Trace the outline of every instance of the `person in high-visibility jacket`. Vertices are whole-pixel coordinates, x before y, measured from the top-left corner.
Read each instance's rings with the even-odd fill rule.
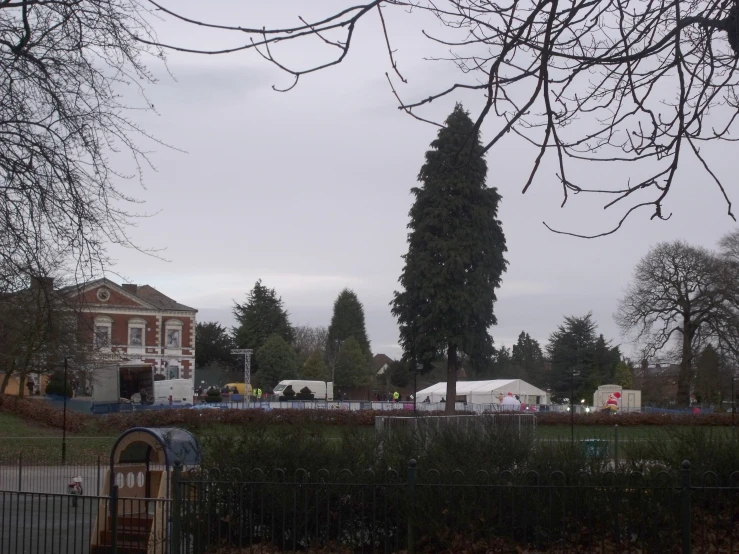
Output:
[[[262,395],[262,391],[261,388],[257,388],[256,391],[256,399],[259,400],[260,400]]]
[[[394,402],[398,402],[400,397],[400,395],[396,390],[393,394],[393,398]]]

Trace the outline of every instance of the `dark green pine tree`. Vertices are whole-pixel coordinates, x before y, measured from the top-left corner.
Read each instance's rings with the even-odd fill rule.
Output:
[[[580,397],[586,397],[586,392],[592,384],[588,382],[595,366],[595,346],[597,341],[596,332],[597,325],[592,318],[592,312],[580,317],[574,316],[565,317],[565,321],[551,335],[547,347],[551,368],[548,385],[559,398],[569,398],[573,403],[578,402]]]
[[[354,337],[367,361],[371,359],[371,350],[366,328],[363,306],[355,292],[345,287],[335,300],[332,318],[328,330],[327,348],[336,352],[340,351],[339,345],[344,342],[350,337]]]
[[[226,367],[232,367],[236,365],[238,361],[230,352],[234,347],[233,339],[230,335],[227,329],[216,322],[198,322],[196,326],[196,368],[201,369],[211,364],[216,363]]]
[[[294,339],[294,330],[290,324],[288,314],[284,308],[282,300],[276,294],[275,290],[266,288],[259,279],[247,296],[247,301],[243,304],[235,303],[233,312],[239,324],[233,328],[234,342],[238,348],[250,348],[256,350],[262,347],[269,337],[276,334],[283,338],[289,345]],[[254,369],[258,369],[260,360],[254,359]]]
[[[519,336],[517,342],[512,347],[511,362],[517,372],[509,377],[522,379],[538,386],[543,386],[544,360],[543,353],[537,340],[531,338],[529,334],[522,331]]]
[[[483,157],[483,148],[472,121],[461,105],[457,104],[426,155],[426,162],[421,169],[418,179],[422,185],[411,190],[416,199],[409,213],[408,253],[404,256],[405,266],[399,280],[403,290],[395,293],[391,311],[399,321],[401,343],[405,358],[429,366],[436,355],[445,354],[447,361],[447,412],[453,412],[460,353],[465,353],[472,358],[491,358],[494,353],[489,327],[497,323],[493,308],[502,275],[507,266],[505,237],[497,213],[501,198],[496,188],[486,187],[487,165]]]

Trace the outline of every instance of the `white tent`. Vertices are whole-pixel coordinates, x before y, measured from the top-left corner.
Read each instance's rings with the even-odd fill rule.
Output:
[[[518,396],[521,402],[525,404],[548,404],[546,392],[520,379],[497,379],[499,380],[475,381],[457,381],[457,398],[464,397],[466,402],[476,404],[500,404],[500,397],[505,397],[509,392]],[[440,382],[417,392],[417,402],[424,402],[428,396],[430,402],[439,402],[446,397],[446,382]]]

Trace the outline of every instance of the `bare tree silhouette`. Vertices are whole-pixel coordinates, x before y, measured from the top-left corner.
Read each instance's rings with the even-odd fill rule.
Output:
[[[625,205],[623,216],[611,230],[590,235],[564,233],[591,238],[613,233],[637,210],[649,208],[652,218],[668,219],[662,208],[686,154],[694,157],[726,199],[728,215],[735,217],[720,174],[708,162],[701,144],[735,140],[730,134],[737,116],[737,57],[739,53],[738,0],[575,0],[567,2],[560,0],[375,0],[350,6],[312,21],[295,13],[296,25],[277,28],[220,24],[187,17],[163,1],[148,0],[164,17],[233,35],[237,43],[232,47],[208,50],[190,48],[185,44],[162,44],[151,38],[137,37],[143,43],[168,50],[213,55],[252,50],[294,78],[288,86],[273,89],[290,91],[303,77],[343,62],[353,46],[356,27],[373,16],[383,37],[390,68],[386,74],[390,90],[397,98],[399,108],[419,120],[441,125],[422,116],[422,109],[436,100],[464,91],[476,91],[484,97],[484,106],[476,116],[475,133],[486,119],[496,117],[494,135],[484,144],[487,152],[513,133],[537,149],[522,191],[527,192],[549,153],[557,160],[554,176],[563,194],[562,206],[573,193],[608,194],[604,208]],[[451,61],[460,69],[460,80],[439,83],[439,87],[416,99],[404,100],[399,84],[406,82],[393,47],[390,14],[398,9],[414,14],[433,14],[441,24],[441,36],[422,31],[428,39],[449,49],[449,56],[435,59]],[[585,161],[606,164],[633,164],[634,180],[604,186],[587,182],[593,177],[577,176]],[[325,47],[328,56],[318,54],[314,64],[301,68],[292,67],[278,49],[286,42],[314,40]]]

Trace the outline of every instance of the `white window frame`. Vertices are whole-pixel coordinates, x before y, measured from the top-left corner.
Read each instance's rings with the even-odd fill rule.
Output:
[[[182,349],[183,339],[183,330],[184,326],[183,322],[177,319],[170,319],[165,322],[164,345],[165,349]],[[177,346],[169,346],[168,335],[170,330],[177,330],[179,339]]]
[[[128,329],[127,342],[129,347],[136,348],[145,348],[146,344],[146,320],[139,318],[133,318],[128,321]],[[131,330],[135,328],[141,329],[141,345],[136,345],[131,343]]]
[[[93,346],[97,349],[103,350],[104,349],[109,349],[112,345],[112,329],[113,319],[107,316],[95,316],[93,323]],[[102,327],[107,328],[107,344],[100,344],[98,340],[98,328]]]

